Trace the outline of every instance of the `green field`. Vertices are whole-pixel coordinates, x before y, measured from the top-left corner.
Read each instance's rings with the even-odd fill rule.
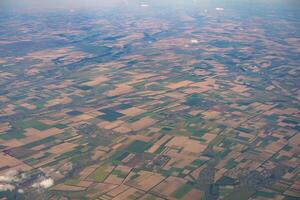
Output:
[[[103,182],[110,173],[111,172],[106,169],[109,168],[105,165],[101,166],[94,171],[93,173],[89,175],[89,178],[94,180],[98,182]]]
[[[187,193],[191,191],[193,188],[192,186],[188,184],[185,184],[183,185],[178,188],[177,189],[172,195],[172,197],[177,198],[175,199],[180,199],[184,197]]]
[[[143,141],[137,140],[133,142],[125,149],[129,152],[134,153],[143,153],[145,150],[149,148],[151,144],[148,143]]]

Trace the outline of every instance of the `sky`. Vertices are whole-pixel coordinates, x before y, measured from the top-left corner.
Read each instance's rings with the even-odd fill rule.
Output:
[[[46,11],[75,10],[73,11],[82,10],[97,10],[115,8],[119,8],[123,9],[127,8],[132,9],[143,7],[154,8],[155,10],[163,8],[188,9],[208,9],[223,8],[227,11],[233,8],[237,11],[242,12],[246,12],[251,11],[248,13],[259,11],[267,12],[273,9],[276,9],[282,11],[282,15],[289,14],[299,17],[300,13],[300,0],[0,0],[0,18],[1,16],[1,12],[6,11],[15,11],[19,12],[23,11],[31,13],[43,11],[48,12]]]
[[[211,5],[215,2],[222,2],[222,4],[226,4],[223,2],[229,0],[0,0],[0,10],[9,11],[9,10],[20,11],[32,12],[39,11],[48,11],[71,10],[97,10],[115,8],[119,8],[123,9],[125,8],[134,9],[139,7],[143,7],[160,8],[186,8],[194,6],[195,4],[203,6],[207,5]]]
[[[44,10],[65,9],[78,9],[97,8],[106,8],[119,5],[120,4],[125,3],[123,2],[127,0],[0,0],[0,6],[3,8],[12,8],[26,10]]]

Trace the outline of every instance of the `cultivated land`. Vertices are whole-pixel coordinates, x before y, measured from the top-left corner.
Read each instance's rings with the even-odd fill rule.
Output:
[[[90,199],[107,200],[111,199],[172,200],[241,200],[245,199],[270,200],[300,200],[300,69],[300,48],[299,29],[287,19],[271,19],[258,16],[241,18],[233,12],[213,10],[209,12],[185,13],[163,13],[161,17],[126,12],[113,15],[78,15],[74,13],[52,14],[21,19],[16,16],[5,20],[1,19],[0,42],[0,177],[14,170],[27,176],[16,185],[25,192],[19,194],[16,189],[9,191],[0,191],[0,199],[40,199],[63,200]],[[55,183],[50,187],[37,191],[31,187],[39,177],[51,178]]]

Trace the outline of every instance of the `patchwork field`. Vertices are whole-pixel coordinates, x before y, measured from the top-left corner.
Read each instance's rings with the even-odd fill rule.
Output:
[[[0,200],[137,200],[300,200],[300,28],[300,4],[295,1],[208,1],[168,1],[121,1],[118,7],[87,10],[70,7],[56,10],[20,12],[3,9],[9,2],[0,3]],[[108,1],[104,4],[112,4],[117,1]]]

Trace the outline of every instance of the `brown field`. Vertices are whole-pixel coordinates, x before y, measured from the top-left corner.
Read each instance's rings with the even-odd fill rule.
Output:
[[[15,111],[14,111],[16,107],[15,105],[9,104],[7,105],[3,108],[0,110],[0,116],[3,115],[11,115],[15,113]]]
[[[294,135],[289,141],[289,144],[293,146],[299,146],[300,144],[300,134],[298,134]]]
[[[68,87],[73,84],[73,81],[71,80],[67,80],[63,81],[60,83],[46,85],[45,88],[52,90],[55,89],[63,89]]]
[[[233,91],[237,93],[243,93],[249,90],[246,86],[241,85],[237,85],[232,88],[230,89]]]
[[[94,171],[98,168],[98,165],[93,165],[91,166],[90,166],[86,168],[79,173],[80,177],[80,180],[84,180],[85,179]]]
[[[76,184],[76,186],[81,187],[85,187],[86,188],[92,185],[94,183],[90,181],[78,181],[80,182]]]
[[[164,136],[158,141],[153,144],[147,151],[147,152],[152,153],[154,153],[160,146],[166,142],[171,138],[173,137],[169,135],[166,135]]]
[[[0,165],[0,169],[4,169],[3,171],[11,170],[15,170],[28,171],[32,168],[21,161],[11,156],[7,155],[3,153],[0,153],[0,161],[1,159]]]
[[[126,116],[133,117],[138,115],[146,111],[137,107],[131,107],[133,108],[129,108],[124,110],[118,111],[121,113],[125,114]]]
[[[207,133],[201,137],[207,141],[207,143],[210,143],[217,135],[216,134]]]
[[[130,185],[136,188],[144,191],[148,191],[149,190],[153,187],[159,183],[166,178],[157,173],[150,172],[146,171],[141,171],[137,174],[141,175],[139,176],[133,180],[130,180],[125,183],[125,184]]]
[[[41,131],[38,130],[34,128],[28,128],[24,130],[26,131],[25,134],[26,136],[30,136],[40,134]]]
[[[133,88],[131,86],[124,84],[119,84],[121,85],[116,85],[118,86],[114,89],[107,92],[107,96],[116,96],[129,93],[133,91]]]
[[[199,190],[195,189],[192,189],[191,191],[186,194],[183,198],[183,200],[199,199],[201,199],[201,197],[202,197],[204,193]]]
[[[11,148],[16,147],[23,146],[21,145],[25,144],[16,139],[8,140],[10,141],[2,140],[0,138],[0,144],[3,145],[4,145]]]
[[[199,93],[203,93],[210,90],[210,88],[205,86],[204,87],[198,88],[194,87],[193,89],[193,87],[184,89],[183,92],[187,94]]]
[[[36,109],[36,106],[32,104],[27,103],[23,103],[19,105],[30,110],[32,110]]]
[[[143,196],[139,199],[142,200],[147,200],[151,199],[156,200],[163,200],[165,199],[149,194],[147,194]]]
[[[125,122],[120,120],[116,120],[112,122],[106,121],[101,122],[97,124],[98,127],[110,130],[118,127],[124,123]]]
[[[195,87],[201,87],[199,88],[204,87],[211,87],[215,89],[218,89],[218,85],[216,84],[216,80],[212,78],[207,78],[203,81],[197,82],[190,85],[190,86]]]
[[[201,114],[203,115],[205,119],[214,119],[218,117],[221,113],[217,111],[206,111]]]
[[[123,184],[121,185],[120,185],[112,190],[106,193],[106,195],[110,196],[111,197],[115,197],[120,194],[124,192],[125,191],[130,188],[130,187]]]
[[[89,188],[92,192],[91,192],[86,196],[90,199],[95,199],[101,195],[117,187],[116,185],[102,183],[98,183]]]
[[[126,123],[125,123],[120,126],[114,129],[114,131],[118,132],[119,133],[125,134],[131,132],[132,130],[130,127],[130,125]]]
[[[206,167],[207,166],[203,165],[201,166],[195,170],[191,173],[191,176],[196,179],[198,178],[200,174]]]
[[[68,191],[82,191],[86,189],[85,187],[73,186],[63,184],[59,184],[50,189],[53,190]]]
[[[187,138],[189,137],[181,136],[176,136],[170,141],[165,145],[168,147],[183,148],[183,152],[195,153],[199,153],[203,152],[206,148],[206,145],[201,144],[199,141],[194,140]]]
[[[163,154],[168,156],[171,158],[168,163],[163,167],[168,170],[169,169],[173,166],[173,167],[180,168],[184,168],[192,162],[197,158],[194,154],[193,156],[190,152],[182,152],[178,153],[178,150],[174,149],[170,149],[163,153]]]
[[[111,79],[109,78],[104,76],[101,76],[97,77],[90,81],[84,83],[84,85],[91,86],[96,86],[101,84]]]
[[[111,175],[108,176],[104,182],[105,183],[117,185],[120,185],[123,181],[125,179],[121,178],[120,178],[116,175],[111,174]]]
[[[141,135],[137,134],[139,135],[133,135],[129,137],[129,138],[133,140],[131,141],[138,140],[146,142],[151,142],[149,141],[153,138],[147,136]]]
[[[168,84],[166,87],[170,89],[177,89],[179,88],[188,86],[192,84],[194,82],[187,80],[183,81],[182,81],[175,83]]]
[[[193,108],[193,110],[189,112],[189,115],[195,116],[199,115],[202,111],[203,110],[194,110]]]
[[[42,131],[37,131],[33,129],[29,129],[30,132],[30,130],[34,131],[30,133],[29,134],[27,137],[20,139],[19,138],[19,142],[23,144],[27,144],[47,137],[57,135],[64,132],[64,130],[56,128],[52,128]]]
[[[89,54],[86,54],[86,53],[78,51],[74,48],[70,46],[70,47],[61,48],[52,50],[47,50],[37,51],[30,53],[25,57],[27,58],[38,59],[42,59],[43,61],[43,63],[51,63],[51,59],[52,60],[59,57],[65,57],[64,59],[64,63],[67,64],[73,62],[75,61],[73,60],[79,60],[83,58]]]
[[[92,153],[92,157],[91,155],[92,160],[96,160],[101,158],[105,158],[103,157],[107,156],[107,152],[102,150],[98,148],[96,148]]]
[[[112,199],[115,200],[123,200],[132,198],[132,196],[137,194],[138,191],[138,196],[140,196],[144,193],[134,188],[130,188],[128,189]]]
[[[145,117],[141,119],[131,124],[130,123],[130,128],[131,126],[132,130],[137,131],[141,130],[150,126],[156,123],[156,120],[150,117]]]
[[[134,79],[137,80],[143,80],[153,77],[157,76],[157,74],[153,73],[134,73],[132,74]]]
[[[48,164],[55,161],[56,160],[54,156],[51,156],[46,159],[46,160],[39,162],[38,163],[33,165],[34,168],[38,168]]]
[[[70,151],[74,149],[77,145],[78,144],[69,143],[65,142],[67,143],[63,143],[55,146],[50,149],[49,148],[49,152],[50,152],[54,154],[62,154],[62,153]]]
[[[221,178],[222,178],[227,170],[228,169],[223,168],[219,170],[215,173],[214,180],[214,182],[216,182]]]
[[[73,101],[72,100],[72,99],[68,97],[60,97],[58,98],[49,100],[45,106],[47,108],[55,105],[62,104],[67,104]]]
[[[7,123],[0,123],[0,135],[4,133],[5,131],[9,131],[11,128],[11,127],[10,123],[6,122]]]
[[[186,95],[186,94],[179,92],[167,92],[169,93],[165,93],[164,95],[172,98],[179,99],[185,99]]]
[[[84,114],[80,115],[71,119],[73,120],[71,121],[76,122],[87,121],[93,119],[94,117],[88,114]]]
[[[172,193],[176,191],[177,188],[186,183],[186,180],[179,178],[171,176],[170,176],[152,189],[151,192],[157,193],[159,195],[164,195],[168,200],[171,197]]]
[[[122,183],[124,179],[125,178],[121,178],[116,175],[112,174],[111,174],[106,178],[105,183],[115,184],[118,185],[122,184]],[[122,166],[121,165],[117,166],[114,170],[118,170],[123,172],[123,173],[128,175],[132,168],[126,166]]]

